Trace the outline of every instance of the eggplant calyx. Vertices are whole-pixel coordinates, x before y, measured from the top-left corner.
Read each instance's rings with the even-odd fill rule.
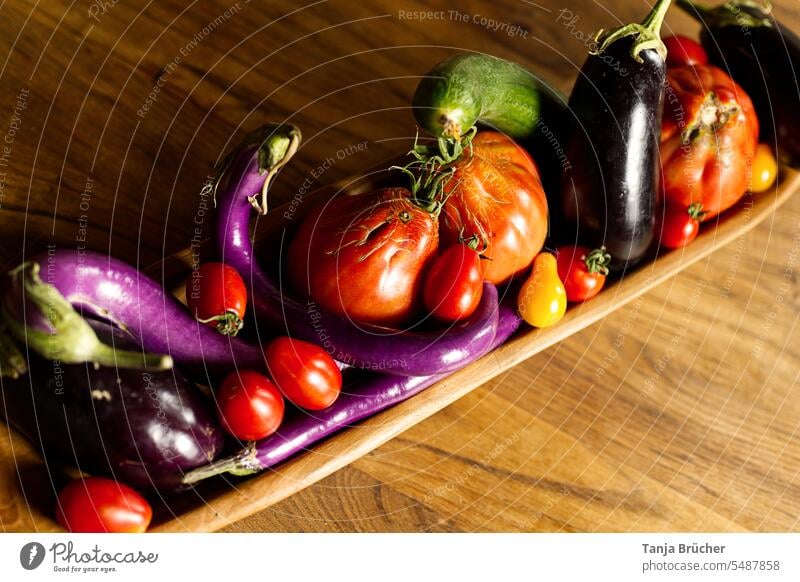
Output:
[[[255,442],[249,442],[244,449],[234,455],[219,460],[188,471],[183,477],[182,482],[186,485],[190,485],[201,481],[211,477],[227,473],[238,476],[244,476],[256,473],[263,469],[257,458],[257,450]]]
[[[28,368],[26,360],[11,337],[7,333],[5,326],[0,324],[0,377],[8,377],[12,379],[16,379],[27,372]]]
[[[672,0],[658,0],[655,6],[642,23],[633,23],[609,30],[603,29],[599,30],[594,37],[594,48],[589,54],[599,55],[606,51],[612,44],[624,38],[635,37],[630,50],[631,57],[637,62],[642,63],[641,52],[648,50],[654,50],[661,56],[662,60],[666,60],[667,54],[667,49],[660,36],[660,31],[666,14]]]
[[[27,326],[9,313],[7,307],[3,307],[2,317],[11,332],[20,342],[24,342],[41,356],[67,364],[92,362],[96,365],[147,370],[164,370],[174,367],[170,355],[158,355],[135,351],[116,349],[101,342],[88,322],[75,310],[67,299],[52,285],[43,282],[39,276],[40,266],[37,262],[26,262],[12,271],[10,276],[19,278],[25,301],[30,301],[46,319],[52,331],[46,331]]]
[[[262,215],[266,215],[268,211],[267,194],[270,186],[279,172],[292,158],[298,149],[302,138],[301,131],[296,126],[289,124],[277,124],[271,123],[263,126],[253,131],[230,153],[226,156],[218,168],[218,173],[214,180],[203,188],[203,192],[207,193],[209,189],[213,192],[215,201],[219,185],[238,156],[244,151],[255,146],[258,159],[258,171],[264,178],[260,192],[254,193],[247,197],[248,202]]]
[[[697,20],[703,22],[706,26],[723,27],[735,26],[751,28],[768,27],[774,26],[771,19],[772,6],[769,0],[758,2],[751,0],[731,0],[719,6],[713,8],[697,4],[691,0],[677,0],[676,2],[679,7]]]
[[[231,311],[228,311],[223,314],[204,319],[197,318],[199,322],[205,324],[209,324],[213,323],[216,330],[220,333],[231,337],[236,336],[243,326],[244,322],[239,316],[239,315]]]

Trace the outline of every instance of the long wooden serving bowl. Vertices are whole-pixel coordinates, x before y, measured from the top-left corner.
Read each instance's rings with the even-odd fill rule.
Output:
[[[182,494],[190,499],[181,510],[181,503],[171,504],[153,530],[159,532],[213,531],[268,507],[313,484],[352,462],[442,409],[506,370],[594,323],[758,225],[800,189],[800,173],[787,171],[782,174],[779,187],[761,195],[748,196],[714,223],[705,225],[696,241],[686,248],[659,256],[609,286],[596,299],[570,308],[562,321],[552,328],[537,330],[525,327],[503,346],[412,398],[312,446],[308,451],[262,474],[204,491],[200,495]],[[7,430],[0,430],[0,528],[5,531],[59,531],[50,514],[52,504],[49,481],[44,475],[45,470],[37,453],[23,437],[2,425]],[[193,248],[146,269],[158,280],[181,280],[188,274]],[[361,178],[325,187],[311,194],[301,205],[302,213],[340,190],[359,191],[373,185],[370,178]],[[256,246],[263,245],[285,225],[283,208],[279,208],[261,220],[257,226]]]

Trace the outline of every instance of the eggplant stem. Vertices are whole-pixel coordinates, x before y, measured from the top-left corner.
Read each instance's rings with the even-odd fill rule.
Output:
[[[13,340],[7,333],[5,325],[0,325],[0,377],[7,377],[15,379],[28,372],[28,368],[26,360]]]
[[[292,124],[278,124],[272,123],[263,126],[248,134],[239,145],[228,154],[217,167],[217,176],[210,182],[205,183],[200,194],[207,194],[209,190],[213,193],[214,204],[216,207],[216,195],[220,185],[230,169],[240,152],[246,148],[256,146],[260,174],[266,173],[260,192],[254,194],[247,197],[248,202],[263,216],[268,212],[267,196],[268,190],[280,170],[287,164],[297,151],[302,138],[301,130]]]
[[[298,150],[301,139],[300,131],[290,131],[287,142],[287,136],[274,136],[264,142],[258,151],[261,158],[267,147],[266,154],[265,163],[260,163],[260,170],[267,172],[260,193],[260,203],[255,196],[251,196],[247,199],[256,211],[265,216],[268,211],[267,193],[272,183],[279,172],[290,160]]]
[[[74,309],[69,301],[52,285],[44,283],[39,276],[40,264],[27,262],[22,264],[11,272],[12,277],[21,277],[24,300],[29,301],[44,315],[53,331],[48,332],[29,327],[12,315],[4,305],[2,312],[2,318],[10,331],[20,342],[24,342],[31,348],[43,357],[69,364],[91,362],[103,366],[149,370],[165,370],[173,367],[173,361],[170,355],[151,354],[141,351],[133,351],[116,349],[101,342],[88,322]]]
[[[655,50],[665,61],[667,56],[667,50],[660,36],[660,32],[664,19],[672,0],[658,0],[655,6],[642,23],[633,23],[609,30],[602,29],[598,31],[594,37],[596,48],[589,52],[594,55],[599,55],[606,51],[612,44],[623,38],[631,36],[635,37],[630,53],[632,58],[639,63],[643,62],[640,53],[645,50]]]
[[[232,456],[199,467],[187,472],[183,477],[182,482],[187,485],[190,485],[215,476],[227,473],[238,476],[244,476],[256,473],[263,469],[257,458],[257,450],[255,442],[250,442],[244,449]]]

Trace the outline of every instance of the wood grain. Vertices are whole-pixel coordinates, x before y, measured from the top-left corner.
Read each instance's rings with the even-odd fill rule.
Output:
[[[740,238],[733,231],[703,248],[724,247],[665,282],[655,282],[643,298],[609,294],[607,303],[589,303],[575,316],[598,321],[455,401],[470,384],[493,375],[464,374],[439,391],[451,406],[418,424],[398,424],[355,455],[410,427],[396,438],[312,486],[225,531],[694,530],[797,530],[800,501],[795,437],[798,408],[797,256],[800,201],[793,197],[776,214]],[[456,48],[488,52],[526,64],[562,90],[568,91],[586,47],[557,21],[561,3],[543,2],[463,2],[457,10],[526,27],[528,38],[512,38],[469,21],[401,19],[398,10],[453,9],[443,2],[327,2],[289,14],[299,6],[291,2],[240,3],[238,11],[195,44],[174,70],[165,68],[212,22],[235,3],[120,3],[92,20],[88,4],[77,7],[59,3],[5,2],[0,10],[1,105],[10,115],[20,90],[29,89],[0,198],[2,266],[9,266],[52,239],[74,245],[80,216],[86,214],[88,246],[145,266],[190,245],[201,180],[228,146],[261,122],[290,117],[304,129],[306,143],[275,194],[275,201],[288,200],[323,159],[335,159],[313,184],[331,183],[406,149],[414,133],[407,103],[419,74]],[[3,467],[19,467],[20,478],[0,478],[0,525],[4,531],[52,530],[49,492],[29,446],[3,431],[0,440]],[[209,491],[209,504],[164,528],[217,528],[281,497],[243,482],[235,493]],[[590,33],[599,26],[642,17],[644,2],[573,2],[569,9],[580,18],[576,30]],[[297,460],[266,479],[296,488],[340,463],[310,476],[304,470],[337,441],[329,442],[305,460]],[[798,31],[800,16],[796,2],[775,2],[778,14]],[[677,11],[666,21],[669,29],[693,32],[698,28]],[[161,78],[162,87],[143,119],[136,113]],[[491,357],[494,371],[516,359],[507,349]],[[538,340],[542,349],[568,330],[566,323]],[[338,159],[338,150],[365,141],[365,151]],[[410,410],[413,420],[427,416],[421,401]],[[625,282],[644,285],[645,270]],[[89,210],[80,206],[91,183]],[[755,226],[755,205],[747,222]]]

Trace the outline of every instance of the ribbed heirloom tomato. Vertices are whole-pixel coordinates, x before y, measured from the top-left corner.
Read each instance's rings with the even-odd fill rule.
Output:
[[[347,316],[355,321],[381,325],[396,325],[407,321],[420,307],[424,271],[438,248],[438,221],[436,216],[413,201],[411,192],[404,188],[388,188],[368,193],[350,196],[340,196],[319,207],[303,221],[288,250],[288,275],[292,285],[330,311]]]
[[[543,246],[548,227],[548,209],[545,195],[536,165],[529,155],[509,137],[495,131],[481,131],[472,140],[472,156],[468,148],[455,164],[455,174],[445,187],[448,197],[440,217],[442,244],[447,247],[471,236],[486,242],[486,249],[482,254],[485,280],[498,285],[527,269]]]
[[[666,200],[684,208],[700,203],[704,214],[703,220],[707,220],[729,208],[739,200],[748,189],[752,163],[757,144],[759,125],[752,102],[743,89],[721,70],[713,66],[674,67],[668,70],[668,86],[661,136],[661,156],[664,193]]]

